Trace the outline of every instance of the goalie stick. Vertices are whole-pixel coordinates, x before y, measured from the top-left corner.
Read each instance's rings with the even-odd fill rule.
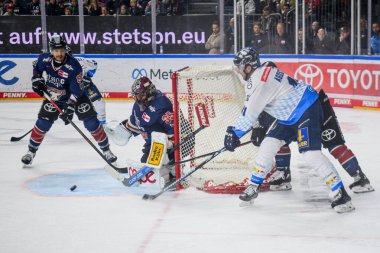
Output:
[[[30,129],[28,132],[23,135],[19,137],[11,137],[10,141],[13,142],[19,141],[29,134],[30,133],[31,133],[33,129]]]
[[[119,181],[126,187],[130,187],[139,180],[145,176],[155,168],[149,166],[145,166],[132,175],[128,178],[124,177],[121,173],[128,173],[128,167],[124,172],[112,170],[109,166],[105,166],[105,170],[109,172],[111,176],[112,176]],[[195,106],[197,113],[198,119],[201,126],[193,132],[192,132],[182,139],[182,141],[173,147],[169,152],[173,152],[180,147],[185,144],[190,140],[195,137],[195,135],[205,128],[209,126],[208,115],[205,107],[203,103],[199,103]],[[171,166],[175,165],[175,163],[166,165],[167,166]]]
[[[129,170],[128,169],[127,167],[123,168],[119,168],[115,166],[106,159],[106,158],[88,138],[78,127],[72,120],[68,119],[69,122],[77,131],[91,146],[101,157],[108,165],[118,172],[125,171]],[[59,107],[52,99],[48,93],[44,91],[44,97],[58,110],[61,115],[64,112]]]
[[[152,195],[150,194],[144,194],[142,198],[145,200],[154,200],[165,192],[173,188],[180,182],[184,180],[201,168],[206,164],[217,156],[227,150],[225,149],[227,148],[223,147],[215,152],[208,158],[196,167],[195,169],[188,173],[184,175],[178,179],[162,189],[161,191],[157,193]],[[242,137],[246,134],[252,130],[251,128],[250,130],[245,133],[244,134]]]

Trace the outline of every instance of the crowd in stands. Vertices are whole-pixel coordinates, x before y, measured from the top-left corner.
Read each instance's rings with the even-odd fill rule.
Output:
[[[351,37],[350,14],[351,6],[349,0],[306,0],[306,29],[305,33],[300,29],[295,29],[295,0],[237,0],[238,9],[237,14],[241,14],[244,7],[246,26],[246,38],[245,45],[257,48],[261,53],[284,54],[295,54],[295,45],[298,38],[298,53],[303,53],[303,34],[305,34],[305,54],[351,54]],[[83,0],[84,8],[84,15],[95,16],[135,16],[152,15],[151,0]],[[204,49],[211,53],[233,53],[235,19],[229,17],[226,21],[225,34],[225,50],[220,50],[220,28],[217,22],[212,23],[211,34]],[[0,0],[0,15],[6,16],[19,15],[41,15],[40,0]],[[50,16],[71,15],[79,15],[78,0],[46,0],[46,14]],[[164,16],[180,15],[184,14],[185,5],[194,0],[156,0],[156,15]],[[372,13],[371,28],[371,54],[380,54],[380,1],[374,1]],[[361,51],[357,54],[367,54],[368,34],[367,21],[364,14],[360,21],[360,31]],[[231,15],[233,0],[224,0],[226,13]],[[362,13],[367,13],[365,1],[362,1]]]
[[[152,10],[151,1],[149,0],[83,0],[84,9],[84,15],[95,16],[110,16],[114,15],[127,16],[137,16],[150,15]],[[6,16],[19,15],[41,15],[40,2],[39,0],[0,0],[0,15]],[[78,0],[46,0],[46,15],[51,16],[56,16],[79,15]],[[180,15],[182,10],[181,5],[181,0],[156,0],[156,14],[160,16],[165,16]]]

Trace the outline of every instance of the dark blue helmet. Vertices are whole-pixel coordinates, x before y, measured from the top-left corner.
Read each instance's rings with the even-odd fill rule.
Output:
[[[261,64],[260,65],[259,55],[258,51],[252,47],[246,47],[237,52],[236,54],[233,61],[235,66],[236,66],[242,69],[245,69],[247,65],[251,65],[253,69],[254,70],[258,68]]]

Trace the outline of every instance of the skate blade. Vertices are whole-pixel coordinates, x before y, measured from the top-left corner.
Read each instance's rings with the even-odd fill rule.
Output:
[[[241,201],[239,204],[240,207],[245,207],[252,206],[254,203],[254,199],[253,199],[249,201]]]
[[[350,212],[355,210],[355,208],[349,200],[347,203],[340,205],[334,207],[334,210],[338,213],[343,213]]]
[[[374,191],[374,188],[369,184],[367,184],[363,186],[357,186],[352,188],[351,190],[355,193],[363,193],[370,192]]]
[[[283,183],[285,184],[277,185],[270,185],[270,190],[273,191],[287,191],[292,189],[292,187],[290,183]]]

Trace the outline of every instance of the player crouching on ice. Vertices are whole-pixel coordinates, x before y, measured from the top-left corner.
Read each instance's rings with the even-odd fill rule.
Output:
[[[246,99],[242,112],[234,126],[228,127],[224,142],[227,150],[233,151],[240,143],[239,138],[252,128],[253,124],[257,121],[260,114],[264,111],[273,117],[277,119],[277,123],[269,132],[262,142],[254,163],[253,173],[250,180],[250,184],[247,188],[239,197],[242,201],[242,205],[250,203],[258,196],[260,186],[263,182],[272,167],[275,156],[282,146],[291,142],[296,139],[298,143],[299,150],[310,167],[315,169],[322,176],[324,181],[331,189],[332,206],[338,213],[351,211],[355,209],[338,173],[333,165],[321,151],[321,126],[323,122],[323,114],[321,104],[318,98],[318,93],[309,85],[301,81],[296,80],[282,72],[271,62],[260,63],[258,52],[252,46],[241,50],[235,55],[234,64],[238,67],[246,81]]]
[[[169,168],[164,165],[174,159],[174,152],[168,151],[173,148],[174,125],[173,116],[173,106],[171,102],[161,91],[157,90],[155,86],[148,77],[143,76],[134,81],[131,92],[135,100],[130,117],[115,126],[107,126],[106,131],[112,140],[119,145],[126,145],[132,136],[141,135],[145,141],[142,151],[141,163],[145,163],[159,169],[160,183],[162,188],[174,181],[175,177]],[[151,145],[156,143],[156,138],[158,143],[162,143],[159,146],[165,147],[167,152],[157,152],[158,146],[154,146],[151,153]],[[151,160],[156,154],[160,154],[161,158],[157,159],[157,163]]]
[[[97,142],[103,152],[106,159],[110,162],[114,162],[118,159],[109,148],[108,138],[103,127],[97,118],[97,114],[90,100],[84,92],[84,86],[82,80],[82,68],[78,61],[71,55],[67,51],[68,48],[65,40],[60,35],[53,35],[49,43],[50,53],[41,53],[37,61],[33,62],[33,68],[32,87],[34,92],[43,97],[45,93],[49,94],[54,102],[62,109],[63,113],[59,116],[59,112],[46,98],[43,102],[38,115],[38,118],[32,131],[29,143],[29,151],[21,159],[26,166],[31,164],[41,143],[55,121],[60,117],[67,125],[73,118],[74,112],[78,116],[79,120],[83,121],[85,127],[91,134]],[[46,71],[47,80],[41,75]]]

